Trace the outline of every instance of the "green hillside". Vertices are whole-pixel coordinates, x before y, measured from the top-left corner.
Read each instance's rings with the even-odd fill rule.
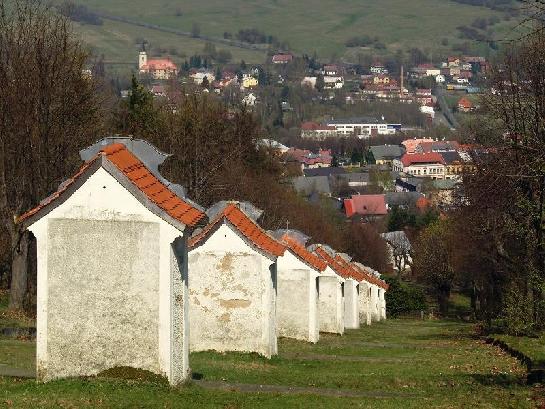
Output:
[[[505,31],[506,22],[502,20],[504,14],[487,8],[457,3],[449,0],[237,0],[209,0],[205,1],[187,0],[76,0],[91,10],[135,21],[188,32],[197,24],[201,35],[219,38],[223,38],[225,32],[235,34],[241,29],[257,29],[283,42],[287,42],[292,50],[299,53],[317,53],[321,58],[346,57],[353,60],[356,53],[365,52],[365,48],[347,48],[344,43],[351,38],[365,36],[376,39],[387,47],[379,52],[394,52],[399,49],[418,47],[430,52],[441,51],[448,52],[455,44],[467,41],[460,38],[459,26],[470,25],[477,18],[496,18],[495,24],[487,28],[489,36],[491,30]],[[85,39],[109,58],[133,60],[138,47],[135,41],[144,38],[156,47],[175,48],[184,56],[203,49],[204,41],[105,19],[102,26],[87,25],[80,27]],[[266,52],[218,45],[219,49],[228,49],[232,54],[234,60],[244,59],[251,62],[263,62]]]

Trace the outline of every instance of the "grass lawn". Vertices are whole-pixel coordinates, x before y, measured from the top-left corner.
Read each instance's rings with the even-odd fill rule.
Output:
[[[23,408],[44,407],[103,407],[112,408],[141,407],[164,408],[183,407],[206,408],[284,408],[288,407],[351,408],[365,407],[380,408],[422,408],[435,407],[532,408],[536,403],[531,399],[542,390],[524,386],[525,370],[517,361],[496,348],[473,336],[472,325],[449,321],[421,321],[404,319],[390,320],[357,330],[348,331],[344,336],[322,335],[320,342],[315,345],[284,339],[279,340],[280,355],[270,360],[251,354],[192,353],[190,362],[196,382],[173,390],[160,381],[148,380],[124,380],[105,377],[57,381],[43,385],[34,381],[0,377],[0,404]],[[7,356],[10,364],[28,365],[34,353],[34,345],[29,342],[14,348],[13,341],[0,340],[0,357]],[[260,392],[260,385],[276,385],[276,393]]]
[[[104,55],[107,67],[126,74],[136,70],[138,59],[138,54],[143,45],[136,40],[147,39],[149,48],[159,47],[167,50],[166,55],[170,55],[178,65],[193,55],[202,53],[206,42],[202,40],[179,36],[109,20],[104,20],[104,24],[100,26],[74,24],[76,32],[87,45],[98,55]],[[226,50],[232,53],[232,61],[237,63],[243,60],[250,64],[261,64],[265,62],[266,56],[265,52],[244,49],[222,45],[217,45],[217,50]],[[150,57],[164,56],[151,53]]]
[[[520,337],[505,335],[492,335],[493,338],[504,342],[512,348],[522,353],[531,359],[536,364],[543,366],[545,366],[545,333],[536,338],[524,337]]]
[[[348,51],[353,52],[345,47],[346,40],[352,37],[366,35],[379,38],[391,50],[419,47],[427,50],[448,51],[450,46],[441,45],[441,39],[449,39],[451,44],[459,43],[457,26],[469,25],[478,17],[502,16],[501,14],[486,8],[462,4],[446,0],[309,0],[290,1],[286,0],[262,0],[258,1],[238,0],[209,0],[204,2],[195,0],[158,0],[151,2],[144,0],[78,0],[91,9],[141,22],[149,23],[190,32],[194,22],[198,24],[203,35],[222,37],[224,32],[236,33],[241,29],[256,28],[289,43],[295,52],[311,54],[316,51],[321,58],[340,57]],[[101,31],[101,27],[89,27],[89,30]],[[142,32],[142,37],[149,34]]]

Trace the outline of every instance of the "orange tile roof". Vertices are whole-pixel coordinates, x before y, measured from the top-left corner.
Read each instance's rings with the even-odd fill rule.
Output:
[[[315,251],[322,259],[326,261],[329,266],[339,275],[343,278],[347,279],[354,278],[352,272],[339,263],[332,257],[322,248],[318,247]]]
[[[262,250],[274,256],[283,256],[286,247],[271,237],[255,222],[242,211],[236,203],[231,203],[225,207],[223,211],[218,214],[213,221],[208,224],[199,234],[189,240],[189,247],[192,248],[205,239],[216,224],[223,220],[227,220],[241,233],[257,247]]]
[[[301,245],[295,240],[287,235],[284,235],[281,240],[296,256],[314,268],[319,271],[324,271],[327,267],[327,263],[317,256],[308,251],[305,247]]]
[[[352,278],[358,281],[365,281],[378,286],[387,290],[389,287],[387,283],[372,274],[357,267],[355,264],[346,262],[343,258],[337,255],[335,258],[331,257],[323,248],[319,247],[314,251],[321,257],[342,277],[346,279],[348,278]]]
[[[355,264],[352,263],[352,267],[360,272],[365,275],[365,281],[376,285],[386,290],[388,290],[389,286],[385,281],[380,279],[373,274],[372,274],[367,271],[360,268]]]
[[[38,206],[22,215],[18,219],[18,223],[30,217],[51,203],[61,195],[71,185],[94,163],[101,157],[105,157],[114,165],[140,190],[155,204],[173,218],[188,226],[194,226],[200,221],[205,218],[205,213],[190,204],[175,194],[156,177],[151,172],[133,153],[128,150],[124,144],[118,143],[107,145],[102,149],[96,157],[84,164],[76,174],[70,179],[56,192]]]

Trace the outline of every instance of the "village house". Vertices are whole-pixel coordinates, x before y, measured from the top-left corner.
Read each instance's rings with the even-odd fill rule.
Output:
[[[273,234],[287,249],[284,255],[278,258],[277,324],[277,336],[292,338],[315,343],[319,338],[318,294],[320,273],[327,269],[327,264],[317,256],[308,251],[305,247],[305,243],[309,238],[298,231],[288,230],[278,230]]]
[[[331,150],[319,150],[318,153],[314,153],[309,150],[293,148],[290,148],[284,155],[287,162],[295,162],[300,164],[302,170],[309,168],[313,168],[330,167],[332,162],[332,157]]]
[[[344,86],[344,78],[341,76],[324,76],[324,89],[330,89],[328,90],[338,89],[342,89]]]
[[[445,170],[444,161],[441,155],[436,152],[432,152],[428,153],[421,153],[407,154],[403,155],[401,159],[397,159],[392,162],[393,170],[397,172],[404,172],[412,176],[436,179],[444,179],[445,175]]]
[[[248,107],[252,107],[256,105],[257,100],[257,96],[253,93],[249,93],[242,98],[242,104]]]
[[[450,151],[446,152],[440,152],[445,164],[445,179],[450,179],[461,180],[463,173],[471,168],[472,166],[463,161],[460,155],[457,151]]]
[[[215,75],[212,71],[205,69],[192,69],[190,72],[189,77],[193,80],[195,84],[199,85],[203,85],[202,84],[205,78],[209,82],[207,83],[212,84],[215,80]]]
[[[241,88],[248,89],[257,87],[259,83],[258,79],[256,78],[252,75],[248,73],[246,73],[242,75]]]
[[[421,143],[428,142],[434,142],[434,140],[430,138],[415,138],[411,139],[407,139],[400,143],[405,147],[405,153],[416,153],[416,150]]]
[[[148,59],[146,51],[142,51],[139,55],[138,69],[141,74],[146,74],[150,75],[153,79],[158,80],[166,80],[177,77],[178,71],[177,66],[169,58],[155,59]]]
[[[158,172],[158,167],[168,156],[144,141],[130,138],[107,138],[80,152],[85,163],[75,175],[60,185],[59,190],[19,218],[18,222],[33,233],[37,242],[37,302],[36,371],[38,380],[43,381],[69,377],[92,376],[113,367],[130,367],[146,370],[165,377],[173,385],[182,383],[189,378],[187,315],[188,298],[187,237],[206,217],[203,211],[184,196],[183,189],[166,181]]]
[[[459,100],[457,104],[457,108],[459,112],[467,113],[475,110],[475,108],[472,102],[468,99],[464,97]]]
[[[384,194],[371,194],[363,195],[357,194],[359,195],[354,195],[349,199],[344,199],[344,204],[345,212],[347,217],[360,216],[366,218],[374,218],[384,216],[387,214],[387,209]]]
[[[415,93],[415,95],[417,103],[424,106],[431,103],[433,105],[434,101],[432,94],[432,90],[430,89],[417,89]]]
[[[373,84],[378,85],[386,85],[390,84],[390,76],[386,74],[378,74],[373,77]]]
[[[304,76],[301,82],[301,86],[307,86],[311,88],[315,88],[316,87],[317,77],[315,76]]]
[[[341,77],[343,75],[343,71],[342,68],[335,64],[326,64],[328,65],[324,65],[322,70],[321,73],[325,76],[337,77]]]
[[[372,164],[383,165],[391,165],[393,160],[401,158],[405,151],[403,147],[398,145],[379,145],[377,146],[371,146],[369,150],[369,155],[368,162]]]
[[[374,63],[370,68],[370,72],[373,74],[387,74],[389,73],[388,70],[383,64],[379,63]]]
[[[282,53],[284,54],[276,54],[272,56],[272,60],[271,60],[273,64],[287,64],[293,61],[294,56],[292,54],[286,53]]]
[[[207,210],[207,214],[211,221],[204,229],[189,239],[189,268],[192,277],[189,284],[190,310],[190,345],[191,351],[215,350],[221,352],[230,351],[255,352],[267,357],[277,354],[277,325],[276,320],[277,298],[277,258],[284,254],[285,247],[265,232],[256,222],[262,212],[249,204],[236,202],[221,202]]]

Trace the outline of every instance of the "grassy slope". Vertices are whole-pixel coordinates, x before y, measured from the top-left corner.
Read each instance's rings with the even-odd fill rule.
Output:
[[[194,22],[199,24],[203,34],[221,37],[225,31],[236,33],[240,28],[257,28],[288,42],[295,51],[310,53],[317,51],[321,57],[327,58],[333,55],[343,55],[346,51],[344,44],[348,38],[360,35],[378,36],[391,49],[406,48],[417,46],[426,49],[441,49],[440,40],[448,37],[452,43],[458,34],[456,27],[460,25],[468,25],[477,17],[488,17],[497,13],[488,9],[456,3],[446,0],[315,0],[211,0],[207,1],[187,0],[157,0],[152,2],[142,0],[79,0],[90,8],[144,22],[190,31]],[[184,13],[180,18],[175,15],[178,8]],[[186,40],[179,42],[185,46]]]
[[[173,55],[174,60],[179,63],[195,54],[202,53],[205,43],[204,41],[143,28],[123,23],[104,20],[104,24],[100,26],[95,26],[75,24],[76,31],[86,43],[90,45],[98,54],[104,54],[106,61],[115,62],[133,63],[134,67],[128,68],[136,68],[139,52],[142,44],[137,44],[137,39],[145,38],[152,47],[159,46],[168,50],[175,49],[178,55]],[[264,63],[266,55],[262,52],[220,45],[216,48],[230,51],[234,61],[244,60],[249,63]]]
[[[501,334],[503,335],[493,335],[493,338],[503,341],[512,348],[524,354],[537,364],[545,366],[545,334],[542,334],[539,338],[521,337],[511,336]]]
[[[284,339],[280,340],[280,356],[267,360],[254,355],[202,353],[191,354],[191,365],[194,373],[209,381],[224,379],[232,383],[271,384],[317,388],[336,388],[369,394],[369,397],[328,397],[313,395],[289,395],[209,391],[196,385],[172,390],[158,382],[132,381],[111,379],[65,380],[42,385],[29,381],[0,378],[0,407],[4,401],[21,408],[44,407],[156,407],[233,408],[272,407],[371,407],[375,408],[480,407],[495,408],[506,407],[529,408],[531,390],[523,385],[524,368],[499,350],[471,337],[471,326],[454,322],[438,321],[389,320],[360,330],[349,331],[345,336],[323,336],[319,343],[314,345]],[[0,356],[5,355],[5,343],[0,340]]]

